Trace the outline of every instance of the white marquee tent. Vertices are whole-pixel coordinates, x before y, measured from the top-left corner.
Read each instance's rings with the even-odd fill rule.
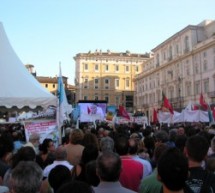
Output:
[[[13,107],[20,109],[24,107],[28,107],[32,109],[39,107],[45,108],[51,105],[56,106],[57,102],[57,97],[52,94],[43,87],[28,71],[16,54],[11,46],[3,27],[2,23],[0,21],[0,107],[12,108]]]

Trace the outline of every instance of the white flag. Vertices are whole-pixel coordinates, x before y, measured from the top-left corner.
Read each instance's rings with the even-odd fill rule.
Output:
[[[59,67],[58,88],[57,89],[58,99],[58,103],[57,114],[57,118],[58,128],[60,129],[62,126],[65,120],[68,120],[69,114],[70,112],[71,114],[72,109],[71,105],[69,105],[66,97],[63,81],[61,71],[61,64]]]

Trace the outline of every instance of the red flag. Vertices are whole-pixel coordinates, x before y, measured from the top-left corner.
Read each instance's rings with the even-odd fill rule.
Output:
[[[153,114],[153,123],[157,123],[158,121],[157,112],[154,107]]]
[[[204,110],[207,110],[208,106],[204,99],[203,94],[201,93],[199,101],[200,105],[202,106]]]
[[[118,112],[120,116],[121,116],[129,120],[130,120],[130,117],[127,112],[123,106],[119,106],[119,112]]]
[[[174,114],[172,105],[170,104],[167,98],[164,93],[162,93],[163,95],[163,107],[167,108],[171,114]]]
[[[200,108],[196,105],[193,105],[193,110],[198,110]]]

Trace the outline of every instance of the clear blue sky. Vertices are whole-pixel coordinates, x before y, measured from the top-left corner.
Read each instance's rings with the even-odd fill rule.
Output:
[[[83,53],[101,48],[104,52],[108,49],[117,52],[124,52],[128,49],[130,52],[141,53],[149,52],[155,47],[174,34],[188,25],[196,25],[206,19],[215,19],[215,0],[114,0],[0,0],[0,20],[3,24],[6,32],[11,44],[18,56],[24,64],[29,63],[34,65],[38,76],[54,76],[59,74],[58,65],[61,60],[62,75],[69,77],[68,82],[74,84],[75,68],[75,63],[73,57],[78,53]]]

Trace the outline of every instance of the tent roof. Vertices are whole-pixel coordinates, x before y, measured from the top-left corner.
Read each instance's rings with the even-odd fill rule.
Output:
[[[56,106],[57,102],[57,97],[53,95],[48,91],[37,81],[33,75],[31,75],[23,64],[14,51],[8,39],[3,27],[2,23],[0,21],[0,106],[4,106],[10,108],[15,106],[20,109],[26,106],[31,108],[35,108],[39,106],[45,108],[51,105]]]

